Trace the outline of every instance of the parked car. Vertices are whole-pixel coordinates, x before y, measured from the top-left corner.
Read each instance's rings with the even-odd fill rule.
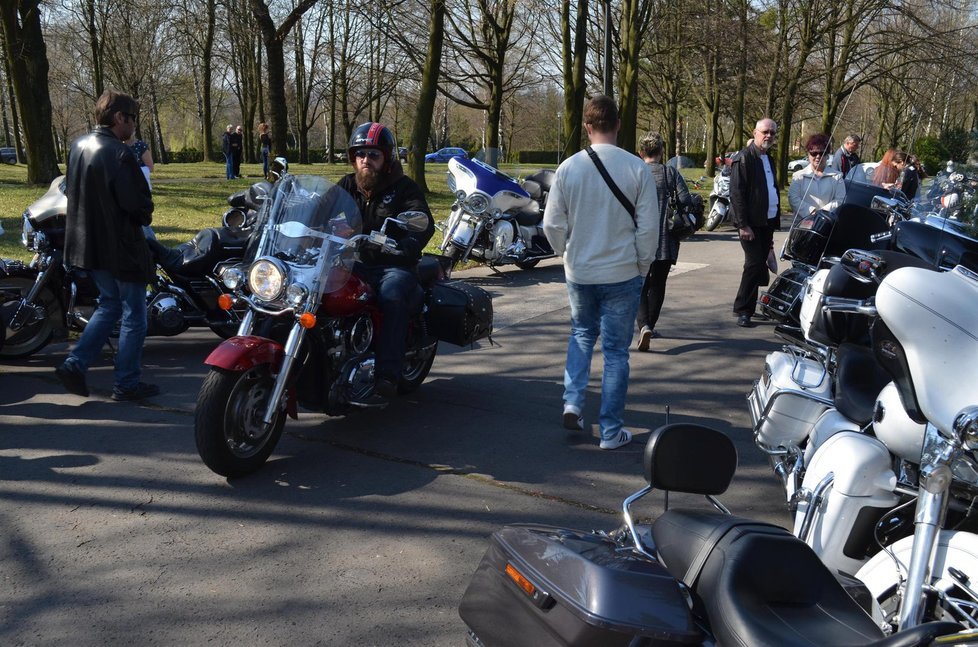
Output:
[[[425,155],[425,162],[437,162],[446,163],[450,158],[458,156],[467,159],[468,155],[464,149],[455,147],[447,147]]]
[[[0,162],[10,164],[17,164],[17,157],[15,148],[11,147],[2,147],[0,150]]]
[[[790,161],[787,168],[789,173],[793,173],[799,171],[803,169],[808,165],[809,161],[806,156],[806,158],[799,159]]]
[[[407,162],[408,158],[408,149],[405,147],[398,147],[398,155],[399,159],[403,162]]]

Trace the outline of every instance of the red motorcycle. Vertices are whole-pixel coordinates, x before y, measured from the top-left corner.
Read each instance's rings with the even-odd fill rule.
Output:
[[[361,218],[351,195],[322,177],[285,175],[275,184],[257,219],[261,238],[251,244],[240,266],[225,270],[222,279],[231,293],[222,297],[222,308],[248,307],[236,336],[222,342],[205,361],[211,368],[199,392],[195,418],[195,443],[205,464],[216,473],[232,478],[256,471],[272,453],[282,433],[286,416],[297,417],[298,406],[335,416],[369,404],[374,385],[375,334],[384,323],[371,287],[352,272],[359,248],[372,244],[397,254],[396,240],[384,233],[390,225],[417,232],[425,228],[428,214],[408,211],[386,221],[380,231],[361,234]],[[412,316],[398,392],[407,393],[419,388],[431,369],[439,340],[465,346],[492,333],[492,304],[487,292],[464,283],[445,281],[447,269],[438,257],[425,256],[418,267],[419,280],[426,293],[423,307]]]

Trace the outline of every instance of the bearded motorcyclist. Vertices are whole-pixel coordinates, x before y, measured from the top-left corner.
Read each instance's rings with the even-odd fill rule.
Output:
[[[368,122],[357,127],[352,134],[348,149],[348,158],[355,171],[340,180],[339,185],[353,196],[361,212],[364,231],[380,230],[386,218],[408,211],[419,211],[428,214],[428,225],[423,232],[411,232],[389,224],[384,233],[397,241],[397,249],[401,254],[390,254],[376,247],[363,247],[355,272],[374,288],[383,317],[377,339],[375,369],[375,394],[384,401],[396,395],[406,347],[407,328],[412,313],[422,306],[423,292],[417,277],[417,266],[423,249],[434,233],[434,224],[428,204],[420,187],[404,174],[398,158],[396,141],[390,130],[380,123]]]

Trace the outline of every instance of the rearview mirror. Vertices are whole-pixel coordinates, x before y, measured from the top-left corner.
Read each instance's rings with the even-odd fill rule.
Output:
[[[397,215],[396,220],[398,226],[412,232],[421,232],[427,229],[430,217],[427,213],[419,211],[406,211]]]

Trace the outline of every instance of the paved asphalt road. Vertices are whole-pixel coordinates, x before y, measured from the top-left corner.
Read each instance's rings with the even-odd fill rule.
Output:
[[[373,645],[462,646],[464,629],[455,608],[493,530],[508,522],[539,522],[588,529],[617,527],[621,500],[642,486],[641,455],[647,432],[666,422],[667,405],[673,421],[697,421],[717,427],[736,439],[741,469],[724,501],[734,512],[787,524],[775,479],[750,440],[745,394],[762,369],[764,354],[779,346],[768,323],[748,330],[736,327],[730,311],[743,257],[732,230],[724,229],[688,240],[672,277],[653,354],[633,353],[626,423],[637,435],[637,443],[613,452],[598,451],[595,438],[569,434],[560,426],[561,384],[569,316],[560,263],[552,260],[534,270],[472,271],[458,274],[493,293],[496,313],[494,345],[484,342],[470,350],[444,345],[423,388],[383,410],[336,418],[306,413],[291,422],[269,464],[252,476],[230,482],[210,472],[198,459],[193,440],[193,411],[207,355],[218,339],[204,331],[146,341],[145,379],[159,383],[164,394],[141,405],[110,401],[111,368],[105,361],[89,373],[93,396],[86,400],[64,393],[52,372],[68,348],[57,343],[31,359],[0,365],[0,645]],[[589,422],[596,418],[601,362],[597,354],[585,416]],[[661,498],[654,497],[639,513],[650,517],[661,510]]]

